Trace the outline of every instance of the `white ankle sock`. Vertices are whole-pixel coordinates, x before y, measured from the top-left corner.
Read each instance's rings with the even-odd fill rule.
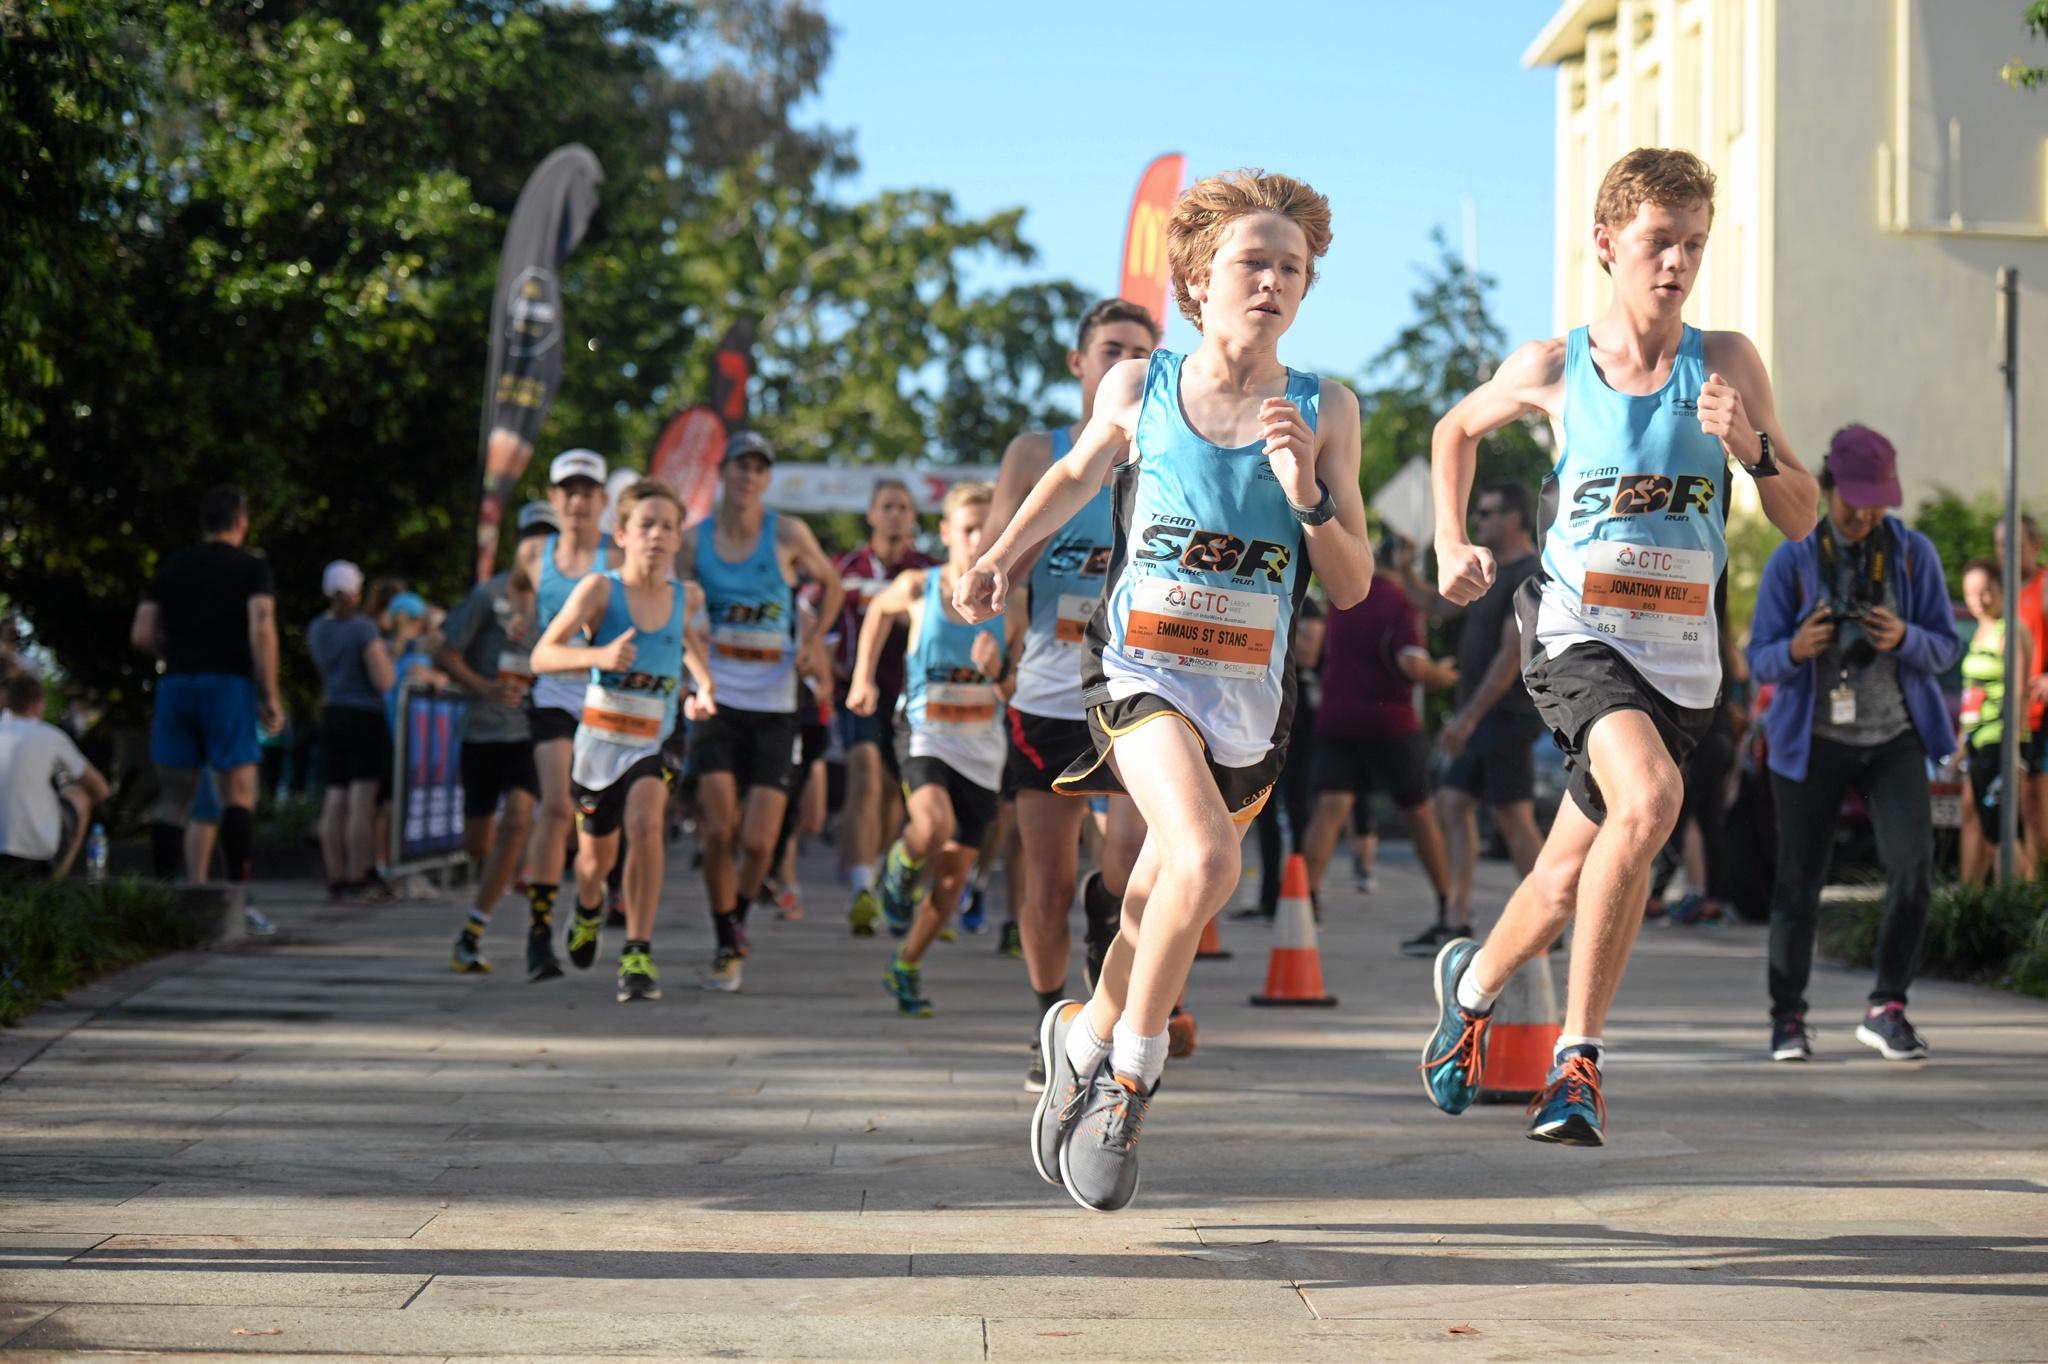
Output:
[[[1076,1025],[1069,1030],[1066,1046],[1067,1058],[1077,1075],[1085,1082],[1112,1051],[1111,1043],[1095,1036],[1090,1028],[1085,1008]]]
[[[1113,1029],[1113,1043],[1111,1053],[1111,1067],[1119,1075],[1137,1079],[1148,1093],[1155,1087],[1163,1073],[1169,1050],[1168,1033],[1163,1030],[1152,1037],[1138,1034],[1120,1019]]]
[[[1479,986],[1476,972],[1468,965],[1458,982],[1455,992],[1457,1005],[1468,1013],[1479,1014],[1489,1011],[1502,990],[1486,991]]]
[[[874,871],[871,864],[861,863],[847,869],[847,877],[850,887],[856,894],[864,890],[871,890],[874,882]]]
[[[1604,1041],[1601,1037],[1564,1034],[1558,1038],[1553,1050],[1553,1064],[1556,1064],[1563,1051],[1567,1048],[1577,1046],[1590,1046],[1593,1050],[1593,1061],[1597,1068],[1604,1058]]]

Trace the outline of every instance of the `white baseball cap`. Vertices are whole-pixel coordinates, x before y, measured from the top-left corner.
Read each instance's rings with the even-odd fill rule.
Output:
[[[550,484],[559,485],[573,478],[586,478],[601,485],[605,483],[607,476],[607,465],[602,456],[589,449],[578,448],[569,450],[557,455],[550,465]]]
[[[322,594],[331,597],[338,594],[355,594],[361,591],[364,581],[363,571],[351,561],[336,560],[329,563],[323,571],[322,584]]]

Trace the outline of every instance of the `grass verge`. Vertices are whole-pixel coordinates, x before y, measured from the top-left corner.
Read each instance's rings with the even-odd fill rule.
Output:
[[[174,912],[173,894],[165,887],[126,878],[96,883],[81,881],[0,883],[0,1025],[13,1026],[37,1006],[99,976],[199,942],[199,930],[191,920]]]

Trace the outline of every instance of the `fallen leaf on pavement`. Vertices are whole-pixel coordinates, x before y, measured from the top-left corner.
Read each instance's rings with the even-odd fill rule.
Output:
[[[1435,1234],[1430,1237],[1432,1244],[1441,1244],[1445,1239],[1444,1234]]]
[[[1480,1329],[1467,1324],[1460,1324],[1447,1327],[1447,1333],[1457,1335],[1477,1335],[1482,1334]]]
[[[1072,1331],[1048,1331],[1036,1333],[1042,1338],[1068,1338],[1082,1335],[1082,1332]]]
[[[263,1328],[257,1329],[238,1327],[232,1329],[232,1334],[239,1336],[253,1337],[283,1335],[283,1328]]]

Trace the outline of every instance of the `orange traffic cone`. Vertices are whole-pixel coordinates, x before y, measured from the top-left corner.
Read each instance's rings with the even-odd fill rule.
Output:
[[[1198,960],[1230,959],[1235,955],[1222,946],[1216,917],[1212,917],[1205,926],[1199,943],[1196,956]]]
[[[1304,859],[1299,853],[1289,855],[1284,868],[1275,920],[1275,933],[1264,993],[1251,997],[1251,1004],[1265,1006],[1334,1006],[1338,1001],[1324,991],[1315,923]]]
[[[1510,980],[1495,1003],[1488,1033],[1478,1101],[1482,1103],[1527,1102],[1543,1090],[1561,1028],[1549,954],[1545,952],[1529,960]]]

